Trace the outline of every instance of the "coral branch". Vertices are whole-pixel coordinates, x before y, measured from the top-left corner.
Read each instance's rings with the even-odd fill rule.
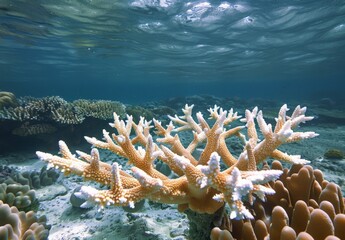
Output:
[[[256,197],[263,201],[266,195],[271,195],[275,193],[268,183],[275,180],[282,174],[282,170],[259,170],[259,166],[268,158],[273,158],[290,163],[308,163],[299,156],[288,155],[277,149],[281,145],[318,136],[313,132],[296,132],[292,130],[313,117],[305,117],[306,108],[296,107],[292,115],[288,118],[287,113],[288,109],[286,105],[281,106],[273,132],[272,125],[266,123],[263,113],[256,106],[252,111],[246,110],[244,122],[245,126],[230,127],[230,124],[241,117],[231,109],[227,111],[215,106],[209,110],[210,120],[206,121],[201,112],[197,113],[195,121],[192,112],[193,106],[186,105],[183,110],[184,116],[169,116],[171,123],[164,128],[160,121],[153,119],[154,131],[158,137],[155,141],[150,132],[152,123],[141,117],[138,123],[133,122],[132,116],[127,116],[127,122],[114,113],[114,122],[109,125],[114,128],[114,132],[111,136],[108,131],[103,130],[104,141],[89,137],[84,138],[94,147],[89,155],[78,150],[79,158],[74,156],[63,141],[59,142],[61,157],[37,151],[37,156],[51,166],[61,169],[66,174],[74,174],[82,176],[87,180],[95,181],[109,186],[110,190],[99,190],[84,185],[75,195],[86,200],[82,207],[97,205],[102,208],[109,205],[122,206],[133,206],[135,202],[145,199],[166,203],[172,203],[179,204],[180,209],[188,208],[199,213],[214,213],[226,203],[230,208],[230,217],[236,219],[251,219],[255,217],[247,206],[255,203]],[[96,148],[108,150],[127,159],[128,163],[133,165],[131,174],[122,171],[118,162],[112,165],[102,162]],[[228,149],[227,140],[232,137],[239,137],[243,143],[243,152],[237,157]],[[178,178],[169,178],[155,168],[155,161],[163,161],[177,174]],[[191,131],[193,138],[190,142],[182,142],[179,136],[182,131]],[[196,158],[193,153],[195,149],[204,145],[200,157]],[[259,139],[258,129],[262,132],[263,140]],[[221,162],[225,163],[225,169],[220,168]],[[246,136],[240,132],[247,128]]]

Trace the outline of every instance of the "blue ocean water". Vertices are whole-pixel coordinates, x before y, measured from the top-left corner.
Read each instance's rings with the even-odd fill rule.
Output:
[[[304,99],[330,97],[336,100],[343,100],[345,72],[345,0],[320,1],[280,0],[213,1],[209,0],[190,1],[174,0],[58,0],[0,0],[0,91],[12,91],[18,96],[29,95],[37,97],[57,95],[69,100],[81,98],[118,100],[130,103],[197,94],[211,94],[217,96],[235,96],[247,98],[257,97],[275,99]]]

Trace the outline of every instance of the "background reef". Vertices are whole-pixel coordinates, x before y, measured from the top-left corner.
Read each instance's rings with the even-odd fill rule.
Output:
[[[160,117],[167,114],[173,114],[174,110],[168,107],[147,107],[127,105],[116,101],[102,100],[91,100],[81,99],[69,102],[57,96],[45,97],[41,98],[27,97],[16,98],[13,93],[4,92],[0,92],[0,99],[3,103],[0,107],[0,134],[5,137],[0,139],[1,146],[0,152],[11,151],[18,151],[19,146],[30,149],[28,141],[34,145],[36,144],[49,146],[61,138],[66,137],[76,144],[81,140],[83,135],[93,135],[97,133],[98,126],[105,126],[107,122],[113,119],[113,112],[117,112],[122,118],[127,114],[133,115],[134,119],[139,119],[139,116],[149,117],[147,118]]]

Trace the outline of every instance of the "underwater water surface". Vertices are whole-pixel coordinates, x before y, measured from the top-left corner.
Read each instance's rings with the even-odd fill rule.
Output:
[[[120,100],[126,102],[132,102],[198,94],[209,94],[220,96],[261,97],[275,99],[296,99],[329,97],[342,99],[345,71],[345,0],[319,1],[280,0],[238,1],[209,1],[205,0],[193,1],[171,0],[121,0],[117,1],[101,0],[56,1],[52,0],[1,0],[0,8],[0,90],[13,92],[17,95],[28,95],[37,96],[58,95],[67,99],[87,98]]]

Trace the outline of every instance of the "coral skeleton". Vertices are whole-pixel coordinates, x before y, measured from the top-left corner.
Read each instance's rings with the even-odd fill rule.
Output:
[[[292,164],[305,164],[309,162],[297,155],[290,155],[279,150],[279,146],[317,136],[315,132],[303,132],[295,131],[300,124],[313,119],[313,117],[305,116],[306,107],[297,106],[291,116],[287,116],[288,107],[284,104],[281,108],[274,127],[266,122],[262,113],[256,106],[252,111],[246,110],[244,119],[231,109],[227,111],[217,106],[209,109],[210,116],[208,120],[199,112],[193,117],[193,106],[186,105],[183,111],[183,116],[169,116],[170,122],[165,128],[159,120],[148,121],[143,118],[136,124],[131,116],[127,116],[127,120],[121,120],[118,115],[114,112],[114,122],[109,125],[115,129],[113,135],[103,129],[103,140],[99,140],[93,137],[84,137],[92,146],[91,155],[77,150],[79,158],[72,154],[67,146],[63,141],[59,142],[61,156],[36,151],[37,156],[51,166],[59,169],[67,175],[72,174],[82,176],[86,180],[91,180],[109,186],[109,190],[98,190],[89,186],[84,186],[74,195],[86,200],[82,207],[88,207],[96,205],[102,208],[109,206],[129,206],[133,207],[135,203],[143,199],[164,203],[177,204],[180,211],[190,209],[195,212],[213,214],[225,204],[230,207],[230,219],[253,219],[253,211],[247,207],[257,199],[264,201],[267,195],[273,195],[275,192],[268,183],[279,178],[283,171],[279,170],[265,170],[259,169],[267,159],[274,159]],[[132,165],[131,174],[121,169],[119,164],[115,162],[111,165],[101,161],[98,149],[105,149],[125,158]],[[243,145],[243,152],[236,157],[229,149],[227,140],[231,137],[239,138]],[[158,171],[155,167],[155,161],[163,161],[177,175],[173,179]],[[180,138],[185,130],[192,133],[192,140],[186,145]],[[238,120],[246,125],[232,127],[231,124]],[[202,150],[199,158],[195,152],[201,148]],[[154,137],[150,134],[154,132]]]

